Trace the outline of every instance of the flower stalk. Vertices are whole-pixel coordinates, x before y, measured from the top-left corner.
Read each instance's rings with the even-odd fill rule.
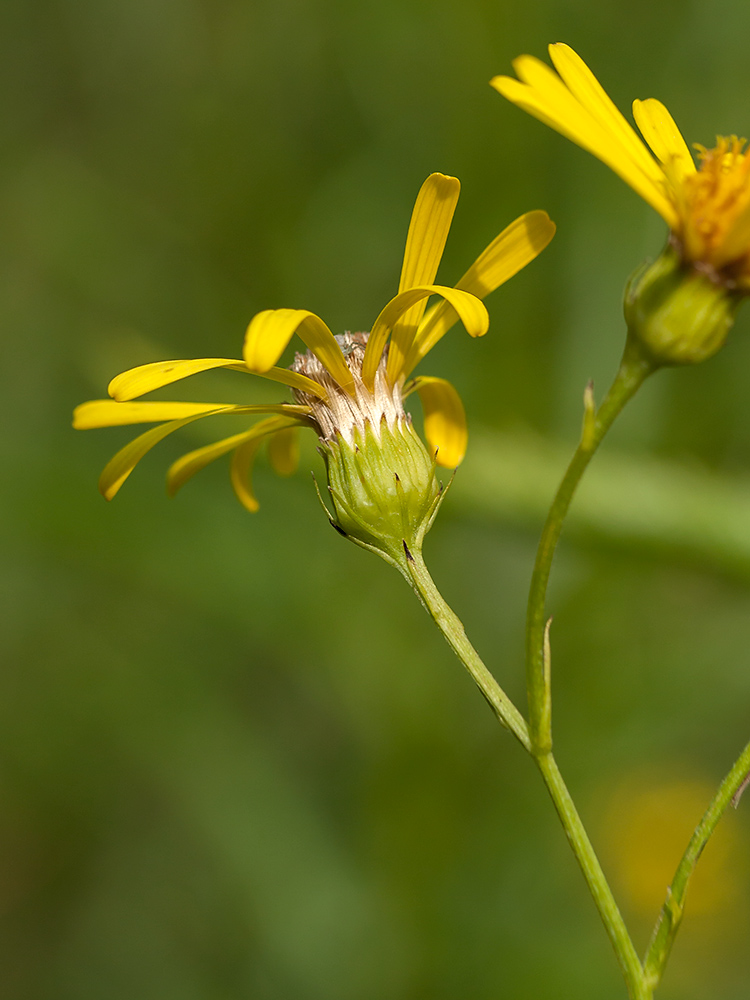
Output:
[[[584,416],[581,440],[555,496],[542,532],[531,582],[527,616],[527,692],[529,711],[528,724],[495,680],[467,638],[461,622],[442,598],[426,568],[420,549],[412,553],[407,550],[408,580],[455,653],[466,667],[500,722],[511,731],[536,762],[616,954],[631,1000],[651,1000],[653,992],[600,863],[552,753],[550,620],[545,620],[545,601],[552,563],[565,518],[576,489],[591,459],[614,421],[648,376],[660,366],[634,336],[629,336],[617,374],[600,407],[596,410],[591,383],[587,386],[584,396]]]
[[[580,442],[556,493],[545,522],[538,547],[531,582],[527,608],[526,643],[526,669],[530,735],[535,754],[543,755],[551,750],[551,739],[546,722],[548,701],[545,660],[546,596],[553,559],[566,515],[575,492],[588,465],[604,437],[616,418],[644,381],[658,366],[641,348],[634,338],[629,336],[619,369],[609,390],[598,410],[594,409],[592,389],[588,385],[584,398],[584,424]]]
[[[651,1000],[652,992],[644,978],[643,969],[626,926],[579,814],[550,749],[543,753],[537,752],[533,746],[526,721],[487,668],[467,637],[462,623],[441,595],[427,569],[420,548],[414,552],[406,549],[408,573],[407,578],[423,605],[473,679],[501,724],[512,733],[527,752],[534,757],[613,946],[632,1000]],[[549,646],[548,641],[546,663],[549,664]],[[549,712],[549,696],[546,703]]]
[[[631,1000],[651,1000],[653,991],[644,976],[644,971],[624,921],[573,800],[551,751],[534,756],[572,849],[602,920],[617,957]]]
[[[462,623],[441,595],[427,569],[420,548],[413,552],[407,550],[408,581],[446,640],[469,673],[501,724],[514,735],[528,753],[532,750],[527,725],[522,715],[492,675],[467,637]]]
[[[251,481],[252,464],[263,442],[275,471],[287,476],[297,466],[297,432],[315,431],[326,467],[331,523],[346,538],[386,559],[403,574],[500,721],[536,762],[616,954],[631,1000],[650,1000],[661,977],[682,918],[687,887],[701,852],[730,803],[736,801],[750,779],[750,743],[722,783],[695,832],[675,874],[642,964],[553,753],[550,630],[546,599],[552,565],[566,515],[584,473],[612,424],[649,375],[664,365],[695,364],[710,357],[723,346],[742,298],[750,295],[750,154],[743,139],[718,137],[715,150],[700,149],[697,165],[668,111],[655,99],[634,102],[634,116],[645,142],[641,141],[576,52],[561,44],[549,48],[556,72],[528,55],[514,62],[519,80],[500,76],[491,82],[500,93],[605,162],[661,215],[671,231],[668,245],[658,259],[635,273],[624,301],[628,335],[619,370],[597,409],[591,384],[585,390],[582,436],[549,508],[536,555],[527,604],[525,660],[528,722],[498,683],[468,639],[461,622],[437,589],[422,558],[422,544],[444,497],[435,468],[456,469],[467,448],[466,416],[458,393],[446,379],[412,372],[459,319],[470,337],[483,337],[490,325],[484,298],[533,260],[550,241],[556,229],[545,212],[529,212],[514,221],[490,243],[453,287],[434,283],[461,188],[457,178],[432,173],[421,187],[410,220],[398,289],[365,332],[334,334],[320,317],[306,309],[267,309],[254,316],[247,329],[240,359],[210,357],[145,364],[115,377],[108,387],[110,397],[78,406],[73,423],[79,429],[157,423],[122,448],[103,469],[99,491],[112,500],[140,460],[167,436],[205,417],[234,415],[254,422],[237,433],[194,450],[174,461],[167,474],[167,491],[172,496],[196,473],[221,456],[230,456],[230,479],[237,497],[250,512],[258,508]],[[292,401],[268,404],[143,401],[141,397],[190,376],[220,368],[269,379],[290,389]],[[414,392],[421,399],[426,445],[417,435],[402,402]],[[279,363],[295,335],[306,347],[287,368]]]
[[[701,854],[719,822],[730,804],[738,805],[738,796],[746,782],[750,768],[750,743],[748,743],[722,782],[695,831],[682,858],[667,892],[666,898],[656,923],[644,962],[645,977],[650,988],[654,989],[660,981],[684,913],[684,905],[689,882]]]
[[[643,969],[621,914],[571,796],[550,750],[543,754],[535,754],[526,721],[490,672],[467,637],[462,623],[441,595],[428,571],[420,549],[412,553],[407,549],[408,579],[423,605],[473,679],[501,724],[512,733],[527,752],[534,757],[614,948],[630,993],[631,1000],[650,1000],[651,994],[643,978]]]

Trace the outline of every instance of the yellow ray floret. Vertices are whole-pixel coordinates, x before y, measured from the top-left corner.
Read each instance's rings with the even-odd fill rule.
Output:
[[[195,374],[219,368],[224,368],[249,373],[251,370],[243,360],[216,358],[204,358],[202,359],[174,360],[153,363],[136,367],[120,374],[111,381],[108,387],[108,394],[118,401],[127,401]],[[318,384],[300,374],[281,368],[272,367],[263,373],[264,377],[325,399],[326,395],[325,390]]]
[[[295,472],[299,464],[300,453],[299,438],[299,427],[293,424],[278,431],[269,439],[268,457],[275,472],[282,476],[290,476]]]
[[[546,212],[536,210],[528,213],[515,220],[492,241],[457,283],[456,288],[472,294],[481,300],[517,273],[530,262],[548,245],[555,233],[555,226]],[[407,377],[420,361],[458,320],[458,314],[446,298],[428,311],[420,325],[403,366],[403,373]]]
[[[73,425],[75,429],[88,429],[167,421],[195,416],[205,416],[219,411],[243,415],[265,413],[291,413],[303,415],[309,411],[307,407],[288,404],[263,404],[229,405],[222,403],[160,402],[135,402],[119,403],[110,399],[89,401],[79,405],[74,411]]]
[[[697,166],[681,133],[665,105],[654,99],[633,102],[633,114],[645,144],[612,102],[584,61],[569,47],[560,43],[548,47],[557,74],[532,56],[520,56],[513,64],[519,79],[498,75],[490,83],[505,97],[599,158],[614,170],[663,217],[672,231],[672,242],[684,263],[694,265],[719,285],[746,295],[750,290],[750,161],[743,139],[719,137],[711,151],[696,145],[700,162]]]
[[[512,63],[520,80],[502,76],[494,77],[490,84],[505,97],[596,156],[604,162],[649,203],[673,228],[677,221],[677,216],[668,192],[664,174],[632,127],[616,107],[581,58],[567,45],[560,43],[548,47],[559,76],[545,64],[531,56],[521,56]]]
[[[254,460],[261,442],[260,438],[256,437],[248,440],[233,452],[230,468],[230,478],[236,496],[246,509],[252,513],[257,512],[259,505],[252,490],[251,473]]]
[[[243,354],[248,369],[253,373],[266,374],[275,365],[293,335],[297,333],[306,345],[345,391],[351,394],[354,390],[354,382],[341,350],[333,334],[323,320],[309,310],[293,309],[264,310],[256,315],[249,325],[246,333]]]
[[[198,413],[171,420],[142,434],[116,453],[107,465],[100,476],[99,485],[100,492],[108,501],[112,499],[138,463],[152,448],[171,433],[203,417],[224,414],[246,415],[267,412],[289,413],[294,420],[305,419],[295,415],[301,409],[306,412],[306,408],[295,408],[282,405],[272,407],[268,406],[249,406],[228,405],[209,410],[202,408]]]
[[[460,192],[459,179],[438,173],[429,176],[420,190],[412,214],[406,244],[398,289],[399,293],[421,286],[433,286],[445,246]],[[395,382],[395,373],[399,372],[400,361],[407,353],[427,305],[426,298],[419,301],[400,316],[393,326],[389,363],[389,379]]]
[[[468,440],[468,435],[465,411],[459,395],[451,383],[443,379],[420,375],[405,386],[405,396],[417,390],[424,412],[424,431],[432,454],[438,464],[447,468],[456,468],[465,456]]]
[[[79,429],[145,423],[159,423],[126,445],[109,461],[100,478],[100,491],[111,500],[138,463],[160,440],[199,419],[217,415],[273,415],[238,433],[186,453],[171,465],[167,477],[168,494],[174,495],[195,473],[223,455],[232,454],[230,473],[236,494],[248,510],[258,509],[250,479],[253,461],[262,442],[268,438],[270,463],[279,474],[290,475],[299,461],[298,428],[309,427],[317,432],[324,452],[333,442],[350,447],[374,428],[376,441],[382,429],[411,427],[401,399],[417,390],[423,405],[425,434],[436,462],[451,469],[460,463],[466,450],[467,435],[464,409],[456,390],[445,380],[428,377],[413,380],[404,391],[404,379],[453,324],[460,320],[473,338],[486,334],[490,320],[482,299],[536,257],[551,239],[556,228],[544,212],[532,212],[518,219],[493,240],[454,288],[435,281],[460,191],[458,179],[435,172],[422,185],[411,216],[397,294],[382,309],[369,332],[335,336],[323,320],[309,310],[285,308],[260,311],[246,330],[242,359],[214,357],[165,361],[142,365],[117,375],[109,384],[110,399],[86,402],[75,410],[73,425]],[[296,402],[261,405],[185,402],[142,401],[137,398],[191,376],[220,368],[261,376],[292,388]],[[306,344],[307,354],[298,353],[290,368],[279,367],[279,360],[295,334]],[[428,309],[430,297],[441,300]],[[408,441],[402,434],[392,440]]]
[[[209,413],[225,405],[220,403],[154,402],[119,403],[109,399],[87,401],[75,408],[73,416],[73,428],[78,429],[87,429],[166,421],[184,417]]]
[[[174,496],[181,487],[199,471],[216,459],[238,448],[251,440],[257,440],[259,445],[262,438],[271,435],[271,443],[280,436],[289,433],[288,429],[295,426],[294,421],[281,417],[271,417],[258,423],[248,430],[194,450],[184,455],[170,466],[167,475],[167,491],[169,496]]]
[[[677,188],[683,180],[696,172],[696,166],[685,141],[670,113],[662,103],[655,99],[633,101],[633,115],[640,131],[653,152],[662,165],[673,187]]]
[[[372,385],[377,367],[380,362],[389,333],[401,317],[412,308],[415,303],[425,302],[432,295],[439,295],[450,303],[471,336],[476,337],[484,335],[489,328],[489,317],[486,309],[478,297],[457,289],[438,285],[415,286],[400,293],[387,304],[376,319],[369,337],[361,375],[366,385]],[[402,378],[405,357],[403,343],[396,343],[392,340],[389,349],[387,376],[390,384],[395,384]]]

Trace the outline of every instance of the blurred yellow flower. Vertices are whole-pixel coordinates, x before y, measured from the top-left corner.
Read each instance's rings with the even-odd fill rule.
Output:
[[[88,401],[75,409],[74,426],[80,429],[152,422],[160,424],[123,447],[104,468],[98,486],[107,500],[113,498],[141,458],[169,433],[205,416],[271,414],[248,429],[182,456],[167,471],[167,489],[171,496],[198,471],[220,456],[232,452],[231,479],[238,498],[251,512],[258,508],[249,479],[253,461],[261,442],[268,437],[270,462],[281,475],[294,471],[297,459],[297,429],[309,426],[325,442],[343,439],[350,445],[369,428],[378,437],[383,422],[391,429],[410,423],[401,401],[413,391],[419,393],[424,411],[425,435],[436,463],[454,468],[464,457],[467,439],[464,409],[456,390],[444,379],[422,376],[407,381],[413,370],[458,319],[473,337],[485,335],[490,321],[481,300],[535,258],[550,241],[556,229],[545,212],[535,210],[519,218],[495,238],[453,288],[434,284],[461,187],[456,178],[434,173],[425,181],[418,195],[410,223],[397,295],[382,310],[369,332],[335,336],[319,316],[302,309],[265,310],[254,317],[246,332],[242,360],[222,358],[165,361],[141,366],[118,375],[107,388],[112,399]],[[132,402],[138,397],[193,374],[219,367],[260,375],[291,387],[295,402],[272,405],[229,405],[220,403]],[[309,349],[285,369],[276,364],[295,332]],[[443,300],[426,309],[429,296]]]
[[[647,769],[630,775],[616,789],[610,798],[604,826],[604,847],[630,907],[644,919],[652,919],[664,900],[667,888],[690,838],[715,790],[710,784],[692,779],[666,779]],[[729,920],[737,900],[737,872],[743,861],[736,828],[727,816],[711,838],[692,876],[687,904],[692,916],[724,912]]]
[[[499,75],[490,82],[503,96],[601,159],[661,215],[671,229],[671,240],[681,259],[726,288],[750,294],[750,159],[744,138],[719,137],[713,150],[696,144],[697,167],[679,130],[665,106],[655,99],[633,101],[633,114],[645,144],[616,107],[586,64],[569,46],[559,43],[548,46],[557,73],[535,57],[523,54],[512,63],[519,79]]]

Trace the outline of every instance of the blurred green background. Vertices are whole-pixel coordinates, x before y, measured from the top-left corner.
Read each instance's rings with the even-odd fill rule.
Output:
[[[439,278],[451,284],[497,231],[525,210],[547,208],[560,230],[544,255],[488,301],[494,326],[481,342],[455,331],[430,355],[423,372],[450,376],[465,398],[473,445],[425,549],[434,575],[503,686],[521,701],[524,598],[542,515],[580,428],[582,387],[593,376],[600,397],[622,349],[621,292],[628,274],[663,243],[663,223],[604,166],[504,101],[486,83],[518,54],[564,39],[587,59],[622,108],[634,97],[661,97],[692,142],[748,130],[750,7],[742,0],[491,0],[384,0],[379,5],[330,0],[5,0],[0,6],[2,161],[2,509],[0,729],[0,993],[11,1000],[454,1000],[625,997],[615,961],[534,768],[497,724],[406,586],[389,567],[336,536],[320,512],[308,471],[322,467],[309,440],[299,475],[282,482],[260,461],[255,480],[262,511],[251,517],[236,502],[219,462],[169,502],[162,481],[169,461],[214,433],[199,423],[154,450],[110,506],[95,491],[98,471],[132,431],[72,432],[72,406],[103,394],[109,377],[134,364],[171,357],[237,356],[246,323],[261,308],[289,306],[316,310],[335,331],[365,329],[396,288],[408,217],[420,183],[434,169],[459,175],[464,189]],[[654,377],[616,428],[576,505],[552,578],[555,720],[558,755],[642,949],[674,866],[714,787],[748,738],[750,599],[750,316],[742,313],[727,348],[707,365]],[[663,988],[662,1000],[747,1000],[750,822],[745,801],[707,851]],[[180,399],[277,399],[277,389],[228,373],[201,376],[160,395]]]

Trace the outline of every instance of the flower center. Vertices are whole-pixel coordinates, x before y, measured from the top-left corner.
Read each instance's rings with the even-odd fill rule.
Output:
[[[685,178],[683,182],[685,251],[688,258],[707,265],[718,273],[729,265],[738,265],[741,272],[748,270],[747,256],[750,248],[750,156],[744,149],[747,140],[732,136],[717,138],[717,144],[712,150],[696,144],[700,165],[697,172]]]
[[[363,435],[369,426],[379,440],[382,421],[392,430],[397,423],[409,419],[403,408],[400,383],[389,385],[386,377],[387,349],[384,353],[376,373],[372,391],[366,387],[360,376],[369,332],[347,333],[336,337],[355,382],[355,397],[345,392],[313,353],[296,354],[291,370],[305,375],[322,385],[327,391],[327,402],[296,389],[292,391],[298,402],[311,408],[312,416],[319,426],[319,437],[325,441],[334,440],[337,434],[353,446],[355,430]]]

